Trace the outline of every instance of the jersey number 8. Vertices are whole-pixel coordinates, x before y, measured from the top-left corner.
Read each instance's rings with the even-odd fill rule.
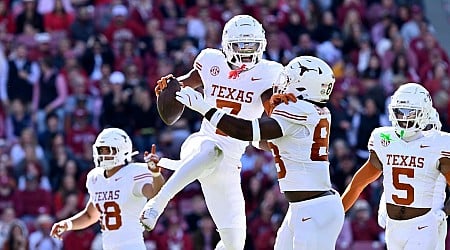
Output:
[[[313,137],[313,143],[311,146],[310,161],[328,161],[328,156],[329,134],[330,128],[329,123],[327,119],[320,119],[314,130]],[[280,156],[278,147],[270,142],[269,147],[271,148],[274,158],[275,163],[278,171],[277,170],[278,179],[284,178],[286,174],[286,168],[284,163]]]
[[[100,219],[101,228],[103,231],[106,230],[113,231],[111,230],[116,230],[120,228],[122,224],[121,214],[121,210],[119,206],[116,202],[110,201],[104,203],[103,208],[105,209],[101,209],[100,205],[96,204],[97,211],[98,210],[101,214],[99,221]]]

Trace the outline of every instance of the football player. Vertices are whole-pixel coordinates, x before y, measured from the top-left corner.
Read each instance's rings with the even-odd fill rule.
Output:
[[[190,135],[182,145],[178,167],[162,188],[158,195],[148,202],[142,212],[142,223],[152,230],[167,204],[175,195],[191,182],[199,179],[208,209],[218,229],[221,239],[215,249],[243,250],[245,244],[246,230],[245,204],[240,182],[241,157],[248,143],[234,139],[216,128],[208,120],[203,120],[199,131]],[[195,60],[193,69],[186,75],[177,78],[185,86],[195,88],[202,87],[205,102],[224,111],[250,119],[261,117],[265,109],[270,110],[270,99],[272,95],[272,85],[276,80],[283,67],[278,63],[262,59],[262,55],[266,47],[265,31],[260,23],[252,17],[247,15],[238,15],[229,20],[224,27],[222,37],[222,50],[212,49],[203,49]],[[166,82],[173,76],[169,75],[160,80],[156,89],[157,93],[166,87]]]
[[[388,249],[435,249],[440,244],[439,229],[446,217],[449,210],[447,206],[443,208],[432,206],[436,195],[440,195],[444,190],[436,190],[436,186],[439,185],[439,176],[444,175],[447,183],[450,183],[450,148],[446,142],[450,139],[449,134],[435,129],[423,131],[430,122],[430,116],[433,111],[431,98],[428,91],[418,83],[408,83],[399,87],[393,95],[389,108],[389,117],[392,123],[392,127],[383,127],[375,129],[372,133],[368,145],[370,155],[368,160],[356,173],[342,196],[345,212],[351,207],[365,187],[383,174],[383,184],[385,195],[387,217],[386,218],[386,243]],[[441,185],[442,189],[446,187]]]
[[[144,228],[139,222],[139,214],[148,199],[152,198],[160,189],[164,182],[164,178],[160,173],[160,168],[156,165],[159,159],[155,153],[155,145],[152,146],[151,155],[144,153],[146,163],[132,163],[132,156],[138,152],[132,152],[132,143],[130,137],[123,130],[116,128],[106,128],[99,134],[93,146],[93,155],[95,166],[88,174],[86,184],[90,198],[84,210],[69,218],[58,222],[53,225],[50,235],[59,239],[65,231],[84,229],[99,221],[101,226],[103,249],[137,249],[146,250],[143,235]]]
[[[332,69],[321,59],[309,56],[302,56],[294,59],[285,67],[277,84],[274,88],[274,93],[288,94],[295,97],[294,101],[287,104],[282,102],[274,108],[270,117],[248,120],[232,115],[214,107],[203,100],[201,94],[188,87],[182,88],[177,94],[177,100],[194,110],[202,114],[209,123],[234,138],[247,141],[269,140],[269,146],[272,151],[276,164],[280,189],[284,194],[289,203],[289,209],[282,224],[277,233],[275,245],[275,250],[300,249],[319,249],[328,250],[335,249],[335,244],[344,222],[344,210],[338,193],[332,189],[330,178],[328,155],[331,116],[326,104],[332,91],[335,80]]]
[[[435,186],[435,193],[433,197],[433,202],[432,209],[443,209],[446,196],[445,190],[446,188],[446,181],[443,175],[440,175]],[[378,213],[378,222],[379,226],[385,229],[386,223],[387,212],[386,211],[386,203],[384,191],[380,198]],[[447,234],[447,220],[444,220],[440,225],[438,229],[439,237],[438,244],[435,250],[445,250],[445,241]],[[442,126],[437,110],[433,108],[429,124],[425,127],[425,131],[432,129],[441,130]]]

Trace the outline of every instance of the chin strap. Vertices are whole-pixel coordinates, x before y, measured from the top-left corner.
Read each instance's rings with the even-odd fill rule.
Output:
[[[238,78],[240,73],[245,70],[246,70],[246,64],[243,64],[238,68],[230,71],[228,77],[230,79],[234,79]]]

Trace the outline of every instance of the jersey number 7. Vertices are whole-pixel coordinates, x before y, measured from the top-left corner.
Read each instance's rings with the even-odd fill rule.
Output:
[[[242,107],[242,106],[240,103],[223,100],[216,100],[216,107],[219,108],[220,108],[226,112],[235,115],[237,115],[240,111]],[[227,136],[225,133],[218,129],[216,129],[216,134]]]

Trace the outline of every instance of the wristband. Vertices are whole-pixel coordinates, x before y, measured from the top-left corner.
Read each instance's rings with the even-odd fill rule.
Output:
[[[217,126],[219,122],[225,114],[225,112],[219,109],[212,115],[210,122],[213,126],[217,128]]]
[[[261,135],[260,137],[260,133],[259,120],[258,119],[254,119],[253,121],[252,119],[252,131],[253,137],[252,141],[260,141]]]
[[[67,227],[66,230],[71,230],[73,228],[73,224],[72,220],[66,220],[65,222]]]
[[[160,171],[154,172],[155,171],[150,171],[153,177],[158,177],[162,174],[161,173]]]

